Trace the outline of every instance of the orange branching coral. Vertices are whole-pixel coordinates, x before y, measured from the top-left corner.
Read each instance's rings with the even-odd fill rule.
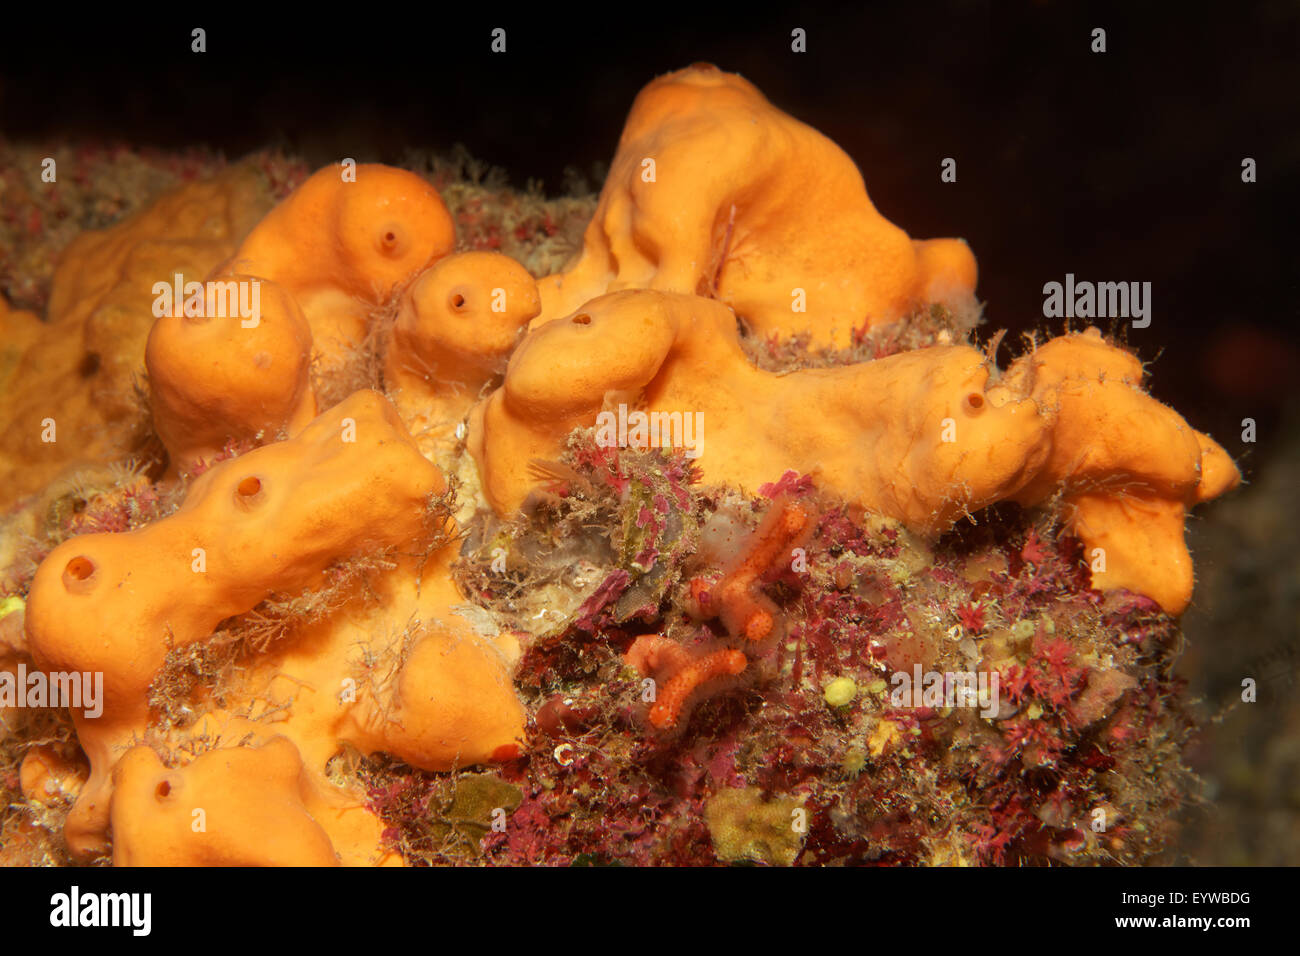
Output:
[[[688,650],[670,639],[655,635],[647,635],[637,639],[624,657],[626,663],[645,675],[657,675],[664,680],[647,715],[651,725],[660,730],[669,730],[678,726],[685,708],[704,686],[723,677],[741,675],[749,662],[741,650],[723,648],[705,652],[693,657]]]
[[[502,371],[523,327],[539,313],[540,305],[536,284],[527,271],[511,258],[497,253],[471,252],[447,256],[423,272],[404,292],[385,352],[384,383],[411,431],[419,437],[429,432],[442,436],[462,420],[487,382]]]
[[[733,483],[752,491],[786,469],[817,475],[821,487],[928,535],[939,534],[964,515],[1001,499],[1040,504],[1065,491],[1070,525],[1089,546],[1106,552],[1096,583],[1146,593],[1172,613],[1180,613],[1191,596],[1191,576],[1181,529],[1186,506],[1216,496],[1239,479],[1224,450],[1140,389],[1141,365],[1095,332],[1054,340],[1016,363],[1001,382],[986,355],[968,346],[933,347],[861,364],[776,375],[754,368],[741,351],[731,309],[703,297],[627,290],[599,297],[568,319],[535,326],[512,356],[503,386],[473,411],[470,441],[489,501],[501,512],[516,509],[533,483],[515,462],[554,458],[571,429],[594,426],[614,402],[642,407],[658,424],[662,444],[673,443],[672,422],[695,416],[694,444],[705,480]]]
[[[569,315],[588,300],[608,291],[635,288],[708,295],[731,305],[738,315],[763,335],[811,331],[815,345],[847,346],[856,328],[896,320],[921,303],[943,302],[962,309],[972,304],[977,265],[967,245],[959,240],[914,241],[874,209],[854,162],[829,139],[774,107],[745,79],[704,64],[659,77],[642,90],[631,109],[580,258],[567,271],[540,281],[544,322]]]
[[[327,368],[363,341],[371,313],[397,289],[432,262],[451,252],[455,242],[454,222],[436,190],[423,179],[407,171],[377,164],[350,166],[335,164],[319,170],[267,215],[246,238],[224,271],[271,279],[286,289],[300,305],[310,324],[315,345]]]
[[[650,675],[654,673],[677,672],[691,662],[692,656],[685,646],[670,638],[659,635],[644,635],[635,640],[624,656],[625,663],[642,674]]]
[[[690,697],[705,684],[722,677],[740,675],[747,666],[747,659],[743,652],[733,649],[722,649],[705,654],[689,663],[672,675],[660,693],[650,711],[649,718],[652,724],[659,729],[671,728],[677,724],[684,706]]]
[[[692,582],[691,592],[702,617],[719,617],[729,633],[752,643],[767,640],[774,631],[778,611],[774,604],[759,589],[760,580],[778,567],[792,563],[794,549],[813,529],[813,516],[809,507],[783,496],[775,502],[756,531],[744,543],[734,564],[720,579],[711,585],[699,580]]]
[[[243,164],[210,181],[190,183],[164,194],[146,209],[109,229],[81,233],[64,251],[54,276],[47,321],[43,326],[23,323],[31,340],[4,379],[6,400],[0,408],[0,478],[13,495],[39,491],[64,468],[79,462],[104,462],[127,454],[138,410],[135,389],[143,370],[145,342],[155,318],[155,283],[200,281],[234,251],[238,242],[272,205],[264,177]],[[2,319],[7,333],[15,328],[20,312]]]
[[[793,558],[795,548],[813,529],[813,514],[806,505],[784,496],[774,502],[758,528],[745,538],[733,563],[718,580],[710,583],[699,577],[690,583],[688,604],[697,618],[718,617],[732,637],[752,646],[769,640],[776,632],[778,609],[759,589],[762,578]],[[745,671],[749,661],[745,652],[734,648],[707,649],[694,652],[668,637],[649,635],[638,638],[624,656],[625,663],[641,673],[664,681],[648,714],[651,725],[662,731],[679,726],[685,706],[698,697],[704,686],[726,676],[738,676]]]
[[[312,335],[298,306],[284,290],[271,281],[232,276],[220,279],[222,284],[255,286],[258,314],[249,319],[223,308],[223,315],[184,315],[179,302],[172,313],[159,318],[150,334],[145,353],[155,431],[170,453],[172,466],[189,472],[203,459],[211,460],[232,440],[259,444],[278,439],[283,431],[296,432],[317,415],[309,378]]]
[[[524,720],[509,680],[508,664],[518,649],[512,639],[483,640],[453,609],[461,600],[447,572],[454,547],[431,550],[453,528],[437,501],[447,488],[439,471],[420,455],[390,404],[375,392],[359,392],[312,422],[292,439],[265,446],[206,471],[192,485],[179,512],[134,532],[80,535],[55,549],[39,567],[30,590],[26,619],[28,645],[43,670],[104,673],[103,714],[72,713],[92,771],[64,831],[70,847],[80,855],[104,850],[114,764],[149,729],[177,751],[285,735],[300,752],[304,766],[321,783],[327,763],[345,742],[366,753],[384,749],[419,767],[440,770],[512,754]],[[151,691],[170,653],[211,640],[220,622],[248,613],[269,596],[327,587],[338,562],[391,551],[395,568],[373,585],[373,602],[351,593],[346,612],[315,620],[251,658],[240,690],[209,701],[201,719],[184,731],[151,723]],[[343,862],[375,862],[381,828],[355,795],[337,793],[338,813],[312,816],[327,832]],[[130,809],[113,795],[113,817],[149,812],[155,797],[146,791],[143,805]],[[199,861],[207,851],[197,842],[189,859]]]

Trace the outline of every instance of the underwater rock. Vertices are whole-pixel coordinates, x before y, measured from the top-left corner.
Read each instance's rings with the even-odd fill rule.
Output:
[[[1146,392],[1140,360],[1093,328],[1031,347],[1004,370],[964,335],[974,315],[975,258],[961,240],[915,241],[877,213],[851,160],[826,137],[779,111],[742,78],[700,65],[653,81],[636,100],[577,261],[556,274],[558,228],[543,200],[528,200],[532,252],[518,261],[495,251],[490,190],[456,206],[419,174],[381,165],[327,165],[269,211],[266,184],[244,168],[167,195],[145,212],[70,246],[44,322],[4,305],[5,460],[15,500],[0,535],[0,666],[104,675],[103,710],[17,714],[0,741],[9,806],[4,838],[34,858],[138,864],[1009,864],[1145,862],[1166,847],[1191,783],[1182,756],[1190,724],[1168,666],[1194,579],[1182,532],[1188,510],[1241,480],[1226,451]],[[144,291],[193,281],[257,291],[257,315],[155,302]],[[918,674],[919,698],[890,694],[898,673]],[[954,689],[977,673],[987,698],[974,706]],[[858,333],[897,322],[888,344]],[[56,419],[58,442],[40,440],[45,417]]]

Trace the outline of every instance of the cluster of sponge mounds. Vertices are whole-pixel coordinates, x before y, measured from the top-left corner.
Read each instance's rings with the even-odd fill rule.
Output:
[[[564,317],[601,293],[637,288],[712,296],[733,307],[738,315],[763,336],[811,331],[813,345],[847,347],[856,328],[898,320],[921,304],[941,302],[961,310],[972,306],[977,264],[963,240],[914,241],[874,209],[854,162],[827,137],[776,108],[747,80],[705,64],[662,76],[642,90],[631,109],[579,259],[564,272],[541,280],[542,322]],[[795,311],[797,290],[802,290],[806,311]]]
[[[26,646],[42,669],[106,674],[105,714],[73,717],[91,772],[64,774],[78,798],[64,831],[69,845],[81,858],[105,851],[110,825],[117,863],[390,862],[378,821],[357,795],[329,784],[325,767],[344,747],[392,755],[422,769],[441,770],[512,757],[524,720],[508,676],[518,642],[463,617],[448,565],[455,559],[454,525],[442,506],[447,484],[405,431],[393,407],[373,392],[356,393],[318,419],[312,360],[335,364],[368,349],[385,359],[381,376],[417,428],[442,440],[503,365],[522,328],[540,309],[535,283],[521,265],[496,253],[448,255],[455,240],[450,218],[435,190],[409,172],[361,165],[352,179],[338,166],[320,171],[255,227],[240,201],[256,182],[243,171],[169,195],[121,227],[73,243],[50,310],[66,341],[67,326],[130,320],[135,333],[121,353],[134,378],[144,357],[155,431],[170,455],[169,486],[176,476],[197,476],[177,513],[127,533],[83,535],[52,552],[35,575],[25,616]],[[329,593],[327,615],[292,613],[285,638],[241,651],[238,688],[209,686],[173,701],[173,658],[197,647],[224,653],[243,620],[262,620],[261,603],[282,607],[295,594]],[[13,354],[5,384],[40,394],[67,434],[88,420],[92,389],[79,386],[75,409],[56,404],[22,377],[21,352],[50,337],[36,315],[0,310]],[[260,308],[253,317],[211,309],[211,284],[258,285]],[[209,295],[197,311],[178,299],[156,319],[153,285],[206,280]],[[358,584],[347,569],[377,562],[389,569]],[[267,446],[205,472],[212,462],[257,445]],[[191,828],[191,811],[210,813],[207,831]]]
[[[377,164],[346,165],[334,164],[316,172],[254,227],[223,271],[272,280],[287,290],[306,315],[323,367],[336,367],[364,342],[372,314],[391,294],[431,263],[453,251],[456,233],[451,216],[435,188],[411,172]]]
[[[753,367],[741,349],[733,314],[724,304],[706,298],[649,291],[624,291],[596,298],[569,319],[535,327],[512,356],[503,386],[474,411],[469,441],[490,503],[503,514],[520,506],[535,482],[518,462],[556,458],[572,429],[592,427],[613,401],[643,406],[667,445],[673,416],[702,415],[699,463],[705,481],[736,484],[751,492],[787,469],[815,475],[821,488],[932,537],[950,528],[958,518],[1002,499],[1037,505],[1064,491],[1075,505],[1071,526],[1088,545],[1106,549],[1110,571],[1097,584],[1143,592],[1176,615],[1189,601],[1192,583],[1181,532],[1184,508],[1230,488],[1240,477],[1224,451],[1140,389],[1141,365],[1093,332],[1056,339],[1020,360],[1000,383],[988,357],[970,346],[938,346],[853,365],[776,375]],[[1168,518],[1150,527],[1141,516],[1152,511]]]
[[[63,469],[81,461],[104,462],[123,455],[137,411],[134,388],[143,366],[144,343],[153,322],[153,283],[182,275],[185,281],[201,280],[233,252],[238,242],[272,205],[265,178],[250,166],[240,165],[210,181],[190,183],[166,193],[141,212],[111,228],[83,233],[65,249],[55,273],[46,324],[34,330],[31,322],[21,323],[16,312],[0,316],[6,335],[23,323],[30,342],[4,379],[6,400],[0,412],[0,478],[13,494],[22,495],[38,491]],[[43,440],[46,418],[55,420],[54,441]]]
[[[295,299],[275,281],[229,274],[215,281],[257,283],[260,287],[261,312],[255,324],[237,316],[184,315],[179,308],[157,320],[148,340],[146,355],[154,430],[168,451],[173,472],[189,474],[226,453],[231,446],[255,446],[293,435],[315,416],[321,402],[311,382],[313,334]],[[497,253],[471,252],[446,256],[420,274],[394,302],[394,320],[378,330],[377,350],[383,354],[381,383],[422,450],[437,462],[447,462],[458,441],[457,429],[489,383],[499,377],[524,325],[538,313],[535,281],[515,261]]]
[[[652,414],[664,445],[690,414],[704,418],[696,437],[703,478],[752,492],[787,470],[812,474],[824,492],[933,536],[993,501],[1063,502],[1071,529],[1108,554],[1095,584],[1144,592],[1175,614],[1187,604],[1193,582],[1182,534],[1186,510],[1240,480],[1225,452],[1143,391],[1140,363],[1093,332],[1052,340],[999,373],[985,354],[965,345],[928,348],[860,364],[776,374],[753,367],[742,347],[736,315],[764,336],[809,333],[813,346],[846,346],[860,326],[894,321],[923,303],[971,304],[976,263],[960,240],[914,241],[874,210],[853,162],[828,139],[776,109],[742,78],[699,65],[652,82],[636,100],[580,257],[569,271],[536,283],[519,263],[492,252],[452,254],[456,231],[438,193],[416,175],[382,166],[327,166],[253,227],[254,194],[244,173],[183,190],[122,226],[74,245],[53,293],[50,329],[1,380],[44,418],[52,394],[69,426],[108,436],[124,402],[124,368],[146,355],[155,427],[178,473],[197,474],[179,511],[134,531],[83,535],[57,546],[35,574],[25,614],[27,645],[42,670],[104,673],[104,714],[73,717],[91,768],[64,830],[70,847],[84,858],[111,846],[119,864],[392,862],[377,815],[328,768],[344,749],[386,753],[429,771],[513,757],[525,720],[510,677],[519,648],[513,636],[470,624],[448,569],[457,551],[441,465],[466,413],[469,445],[487,501],[502,514],[518,509],[533,487],[529,464],[557,458],[571,432],[624,403]],[[785,502],[750,542],[752,553],[696,598],[695,623],[718,617],[730,638],[691,648],[657,635],[637,640],[625,661],[665,682],[650,723],[669,731],[704,689],[752,673],[762,645],[774,643],[776,609],[757,584],[811,525],[803,506]],[[153,313],[138,290],[179,272],[187,279],[261,283],[262,312],[250,327],[237,316],[186,316],[179,303],[142,338]],[[168,682],[189,653],[224,647],[242,633],[237,682],[186,692],[177,718]],[[239,630],[266,608],[329,593],[328,614],[297,614],[276,640],[257,642]],[[61,431],[57,453],[5,442],[39,488],[70,443],[80,455],[100,437]],[[31,407],[21,406],[0,428],[34,438]],[[88,346],[130,326],[131,349],[90,351]],[[30,318],[0,305],[0,324],[35,337]],[[357,365],[395,404],[351,382]],[[264,446],[205,471],[234,444]],[[366,561],[389,568],[360,582],[348,574]],[[504,384],[475,405],[505,367]]]
[[[153,325],[145,352],[155,430],[170,454],[173,472],[189,473],[222,454],[229,444],[257,445],[296,433],[328,401],[313,388],[313,359],[319,380],[332,386],[344,362],[382,355],[373,384],[382,383],[423,448],[438,456],[455,443],[454,432],[487,382],[500,373],[521,329],[540,309],[534,279],[514,259],[488,252],[448,254],[455,241],[450,219],[435,190],[411,173],[379,165],[357,166],[355,180],[344,179],[344,167],[327,167],[316,173],[252,230],[238,251],[207,282],[208,302],[231,303],[238,286],[258,286],[261,314],[250,319],[224,307],[217,316],[178,302]],[[238,289],[241,303],[254,299],[248,289]]]
[[[326,785],[326,763],[346,744],[366,753],[382,750],[424,769],[446,769],[510,755],[524,720],[509,679],[512,639],[484,640],[452,609],[461,601],[445,567],[456,549],[437,543],[453,530],[438,502],[447,489],[438,469],[420,455],[390,404],[375,392],[359,392],[312,422],[293,439],[262,447],[201,474],[176,513],[134,532],[84,535],[58,546],[40,566],[29,595],[26,623],[29,648],[42,670],[104,673],[104,711],[97,719],[74,712],[74,722],[92,771],[64,829],[69,846],[81,856],[104,851],[111,814],[117,860],[215,860],[212,840],[226,841],[232,854],[255,850],[257,830],[298,822],[290,862],[319,862],[318,824],[343,863],[380,861],[381,827],[360,798]],[[148,757],[130,757],[151,725],[150,691],[171,653],[211,639],[220,622],[251,611],[269,595],[322,588],[339,561],[391,552],[396,567],[375,584],[378,601],[350,600],[343,612],[305,626],[251,658],[237,699],[216,702],[187,733],[163,727],[170,746],[216,741],[220,748],[171,777]],[[205,802],[184,804],[186,815],[203,808],[211,836],[161,850],[150,822],[181,781]],[[287,739],[252,759],[234,744],[275,736]],[[245,778],[239,768],[249,760],[273,767],[263,778]],[[299,759],[311,784],[289,786]],[[212,832],[213,820],[230,820],[223,836]]]
[[[394,862],[381,846],[379,822],[358,797],[326,782],[326,765],[344,746],[388,753],[422,769],[441,770],[511,756],[524,719],[508,677],[514,637],[480,633],[453,610],[461,601],[448,572],[457,547],[431,543],[455,530],[438,500],[448,489],[438,469],[421,455],[392,406],[373,392],[357,392],[318,418],[312,359],[336,364],[364,347],[383,352],[389,386],[411,422],[442,440],[509,354],[522,326],[538,312],[537,288],[523,267],[496,253],[448,254],[455,239],[438,193],[409,172],[362,165],[351,182],[341,166],[322,169],[255,227],[237,251],[184,278],[259,287],[256,316],[188,309],[179,300],[154,323],[144,350],[155,431],[170,455],[171,475],[197,475],[178,513],[130,533],[81,536],[50,553],[32,584],[26,623],[32,654],[46,670],[104,671],[107,682],[104,716],[74,718],[91,771],[64,830],[69,846],[82,857],[105,851],[111,817],[114,858],[121,863],[321,861],[322,834],[330,861]],[[200,719],[180,730],[152,709],[171,654],[223,640],[223,623],[249,613],[267,598],[328,589],[341,565],[394,552],[393,569],[338,597],[327,619],[296,620],[289,634],[244,661],[238,690],[207,691]],[[188,814],[200,805],[219,829],[183,843],[148,822],[155,815],[187,834]],[[204,751],[185,767],[164,767],[153,747],[172,755]],[[210,463],[257,444],[265,446],[205,472]],[[387,305],[397,311],[392,323],[374,323]],[[284,840],[264,842],[261,829],[283,833]],[[280,735],[253,754],[245,745]],[[425,553],[403,553],[425,542]]]

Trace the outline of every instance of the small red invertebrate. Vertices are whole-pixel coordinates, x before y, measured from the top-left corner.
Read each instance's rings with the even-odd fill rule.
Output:
[[[982,631],[985,625],[985,610],[978,601],[961,605],[956,612],[959,621],[966,629],[972,632]]]

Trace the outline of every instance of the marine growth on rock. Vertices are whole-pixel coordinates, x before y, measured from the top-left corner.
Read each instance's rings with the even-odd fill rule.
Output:
[[[1195,582],[1183,529],[1189,510],[1240,483],[1230,455],[1147,390],[1142,358],[1095,327],[1061,328],[1002,366],[977,336],[976,257],[961,239],[916,240],[876,212],[852,158],[736,75],[700,64],[651,81],[634,102],[600,196],[556,202],[350,160],[279,179],[255,159],[177,188],[109,228],[85,232],[64,249],[43,317],[0,303],[6,346],[0,466],[13,493],[0,527],[0,693],[45,688],[35,710],[4,697],[5,855],[23,862],[157,864],[1011,864],[1143,862],[1165,848],[1190,785],[1182,753],[1191,725],[1168,665]],[[518,237],[509,250],[492,241],[504,216]]]

